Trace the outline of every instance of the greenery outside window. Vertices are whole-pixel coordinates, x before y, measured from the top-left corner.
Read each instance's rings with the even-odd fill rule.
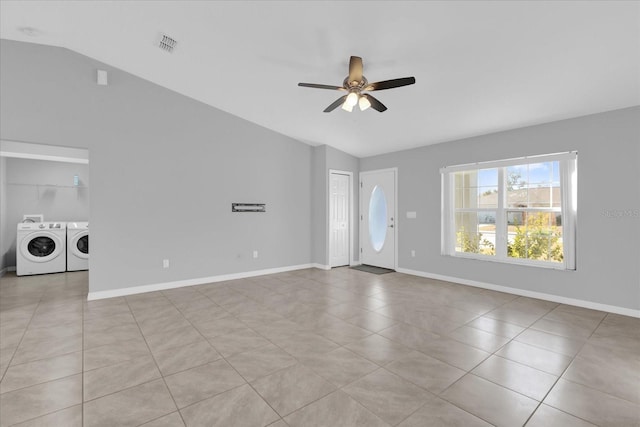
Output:
[[[441,169],[442,181],[442,251],[444,255],[571,270],[576,268],[575,245],[577,210],[577,152],[571,152],[446,167]]]

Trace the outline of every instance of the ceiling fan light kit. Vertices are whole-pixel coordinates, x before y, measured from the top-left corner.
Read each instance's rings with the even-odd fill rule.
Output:
[[[341,107],[344,111],[351,112],[353,111],[353,105],[350,104],[345,101],[342,105]],[[325,112],[327,112],[326,110]]]
[[[330,112],[339,106],[344,110],[351,113],[356,103],[362,112],[370,107],[382,113],[388,109],[381,102],[369,94],[363,92],[388,89],[415,84],[415,77],[408,77],[377,82],[369,84],[367,80],[363,75],[363,67],[362,58],[355,56],[351,56],[349,66],[349,74],[344,80],[342,86],[334,86],[321,84],[305,83],[298,83],[298,86],[313,88],[346,91],[350,93],[343,96],[327,107],[323,112]]]
[[[365,96],[361,96],[359,99],[359,107],[362,112],[370,107],[371,107],[371,103],[369,101]]]

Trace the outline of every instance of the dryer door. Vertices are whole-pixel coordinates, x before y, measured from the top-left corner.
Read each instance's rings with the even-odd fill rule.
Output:
[[[71,251],[73,255],[79,258],[85,259],[89,259],[89,231],[82,231],[73,236],[73,237],[69,243]]]
[[[34,262],[48,262],[54,259],[64,252],[64,242],[60,237],[53,233],[45,231],[40,231],[28,235],[21,240],[20,251],[23,257],[28,260]]]

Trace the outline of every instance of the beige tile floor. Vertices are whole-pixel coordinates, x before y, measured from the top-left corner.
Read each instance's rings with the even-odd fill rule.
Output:
[[[9,273],[0,279],[0,426],[331,426],[572,426],[640,426],[640,320],[612,314],[395,273],[378,276],[345,268],[326,271],[312,269],[97,301],[87,302],[87,272],[21,277]]]

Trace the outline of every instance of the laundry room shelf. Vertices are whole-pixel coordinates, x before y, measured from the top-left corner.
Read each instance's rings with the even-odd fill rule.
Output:
[[[40,200],[44,198],[63,197],[75,197],[78,199],[84,199],[88,198],[89,192],[89,186],[58,185],[54,184],[40,184],[18,183],[7,183],[7,190],[19,193],[29,194],[31,193],[36,200]]]

